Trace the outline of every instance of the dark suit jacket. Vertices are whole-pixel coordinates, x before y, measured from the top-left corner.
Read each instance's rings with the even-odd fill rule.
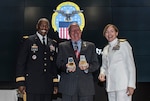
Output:
[[[44,47],[41,42],[37,35],[35,34],[36,35],[32,35],[27,39],[25,41],[21,47],[21,49],[19,53],[18,58],[16,69],[16,74],[17,86],[26,86],[27,92],[28,93],[32,93],[47,94],[51,94],[51,93],[53,90],[53,78],[56,78],[57,76],[56,63],[56,47],[57,43],[52,40],[48,38],[48,44]],[[55,50],[53,50],[50,48],[51,44],[54,48],[55,46]]]
[[[95,93],[93,77],[92,72],[96,71],[98,69],[99,65],[98,59],[95,48],[96,49],[94,44],[90,42],[82,41],[81,46],[80,56],[81,55],[85,55],[86,59],[89,64],[89,66],[88,73],[83,72],[85,71],[80,70],[78,66],[79,60],[78,61],[75,57],[75,55],[71,41],[67,41],[59,44],[59,50],[57,58],[57,64],[59,69],[61,69],[61,77],[59,85],[59,92],[64,93],[62,94],[72,95],[76,93],[77,91],[80,96],[90,95],[94,95]],[[66,70],[66,65],[68,61],[68,57],[73,57],[74,60],[77,67],[76,66],[76,71],[73,73],[67,73]]]

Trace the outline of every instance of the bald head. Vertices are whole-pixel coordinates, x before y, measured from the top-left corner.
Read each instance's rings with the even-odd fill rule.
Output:
[[[48,33],[49,29],[49,23],[48,19],[44,18],[40,18],[37,23],[36,28],[40,34],[44,36],[45,35]]]

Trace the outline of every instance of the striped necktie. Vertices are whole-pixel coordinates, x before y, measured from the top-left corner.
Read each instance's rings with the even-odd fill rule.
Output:
[[[77,42],[74,42],[74,51],[77,59],[79,59],[80,54],[78,50],[78,47]]]

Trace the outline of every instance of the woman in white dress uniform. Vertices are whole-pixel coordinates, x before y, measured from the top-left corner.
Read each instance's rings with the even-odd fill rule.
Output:
[[[102,82],[106,80],[106,90],[108,93],[108,97],[109,101],[130,101],[132,100],[132,96],[136,87],[136,73],[134,60],[132,50],[132,48],[126,39],[118,39],[117,37],[119,32],[117,27],[116,26],[112,24],[107,24],[104,29],[103,34],[108,41],[108,45],[105,46],[102,53],[102,65],[100,69],[100,73],[98,79]]]

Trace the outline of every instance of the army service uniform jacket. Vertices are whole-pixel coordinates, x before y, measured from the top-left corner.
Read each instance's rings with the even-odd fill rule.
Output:
[[[57,78],[57,71],[55,63],[56,57],[57,43],[49,38],[47,38],[47,45],[45,46],[44,47],[36,33],[33,35],[29,36],[24,42],[18,56],[17,64],[16,69],[16,78],[17,86],[26,86],[26,89],[27,93],[32,93],[47,94],[51,94],[53,90],[54,85],[53,80],[55,81],[55,78]]]

